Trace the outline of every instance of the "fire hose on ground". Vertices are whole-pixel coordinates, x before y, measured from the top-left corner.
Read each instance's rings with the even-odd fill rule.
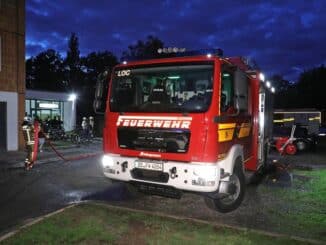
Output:
[[[80,160],[91,157],[101,154],[99,153],[90,153],[76,156],[68,158],[64,157],[54,146],[50,140],[45,141],[50,145],[51,148],[57,155],[59,157],[64,161],[73,161]]]
[[[35,121],[33,125],[34,126],[24,125],[23,124],[23,129],[24,137],[26,142],[27,156],[25,162],[25,167],[27,170],[31,169],[36,162],[37,161],[38,151],[39,138],[40,126],[38,121]],[[87,158],[95,156],[101,154],[99,153],[91,153],[74,156],[70,157],[66,157],[58,151],[49,139],[46,139],[46,141],[57,156],[66,162],[71,161],[81,160]]]

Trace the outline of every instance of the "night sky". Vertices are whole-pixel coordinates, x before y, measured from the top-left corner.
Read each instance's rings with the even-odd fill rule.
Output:
[[[225,56],[245,56],[254,59],[266,74],[279,74],[290,80],[295,81],[300,73],[306,69],[326,63],[326,1],[288,0],[263,1],[253,0],[242,1],[198,0],[101,0],[26,0],[26,58],[49,48],[55,49],[65,56],[67,47],[67,41],[72,31],[79,37],[81,54],[86,56],[89,52],[108,50],[120,57],[123,51],[131,44],[135,44],[137,40],[145,40],[148,35],[154,35],[163,41],[166,47],[170,46],[185,47],[189,50],[220,47],[224,50]]]

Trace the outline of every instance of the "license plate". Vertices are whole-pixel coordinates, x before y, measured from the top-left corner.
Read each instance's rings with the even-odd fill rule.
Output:
[[[137,168],[149,170],[159,171],[163,171],[163,163],[158,162],[140,161],[135,161],[135,167]]]

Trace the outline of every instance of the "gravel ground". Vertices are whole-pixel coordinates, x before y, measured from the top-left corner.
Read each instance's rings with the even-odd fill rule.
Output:
[[[126,207],[181,216],[183,217],[200,219],[202,220],[255,229],[284,233],[301,237],[321,239],[322,235],[319,230],[315,233],[308,231],[306,232],[301,229],[296,229],[296,224],[293,224],[293,228],[283,229],[286,224],[288,227],[288,221],[282,220],[282,216],[273,215],[280,212],[291,213],[292,204],[284,203],[283,199],[279,197],[279,192],[286,188],[297,188],[292,185],[293,179],[300,179],[300,181],[310,180],[298,175],[293,175],[290,168],[326,168],[326,142],[324,138],[318,147],[315,152],[304,152],[294,156],[279,156],[277,152],[272,152],[270,160],[277,159],[280,164],[288,166],[290,170],[274,171],[268,173],[264,178],[260,185],[248,185],[245,198],[241,206],[236,210],[230,213],[222,214],[209,209],[205,204],[203,197],[199,195],[190,193],[184,193],[181,199],[173,199],[156,196],[144,196],[135,198],[133,201],[113,202],[113,204]],[[326,210],[320,212],[326,214]],[[326,232],[325,226],[324,232]]]

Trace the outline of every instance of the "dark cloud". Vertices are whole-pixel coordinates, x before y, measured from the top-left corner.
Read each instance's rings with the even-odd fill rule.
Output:
[[[79,38],[81,53],[85,55],[90,52],[100,50],[110,50],[118,56],[130,45],[139,40],[143,40],[150,34],[157,36],[167,45],[198,49],[214,47],[223,48],[227,56],[243,55],[255,59],[262,69],[270,75],[277,73],[282,75],[289,79],[296,79],[300,71],[326,62],[326,52],[323,46],[326,41],[326,6],[322,0],[302,1],[283,0],[265,1],[254,0],[248,1],[242,0],[232,1],[198,0],[174,1],[170,0],[155,1],[147,0],[130,1],[126,0],[114,1],[91,1],[87,0],[71,1],[64,1],[28,0],[26,6],[27,37],[26,38],[27,56],[34,55],[46,48],[52,48],[64,55],[67,47],[67,41],[71,32],[76,32]]]

